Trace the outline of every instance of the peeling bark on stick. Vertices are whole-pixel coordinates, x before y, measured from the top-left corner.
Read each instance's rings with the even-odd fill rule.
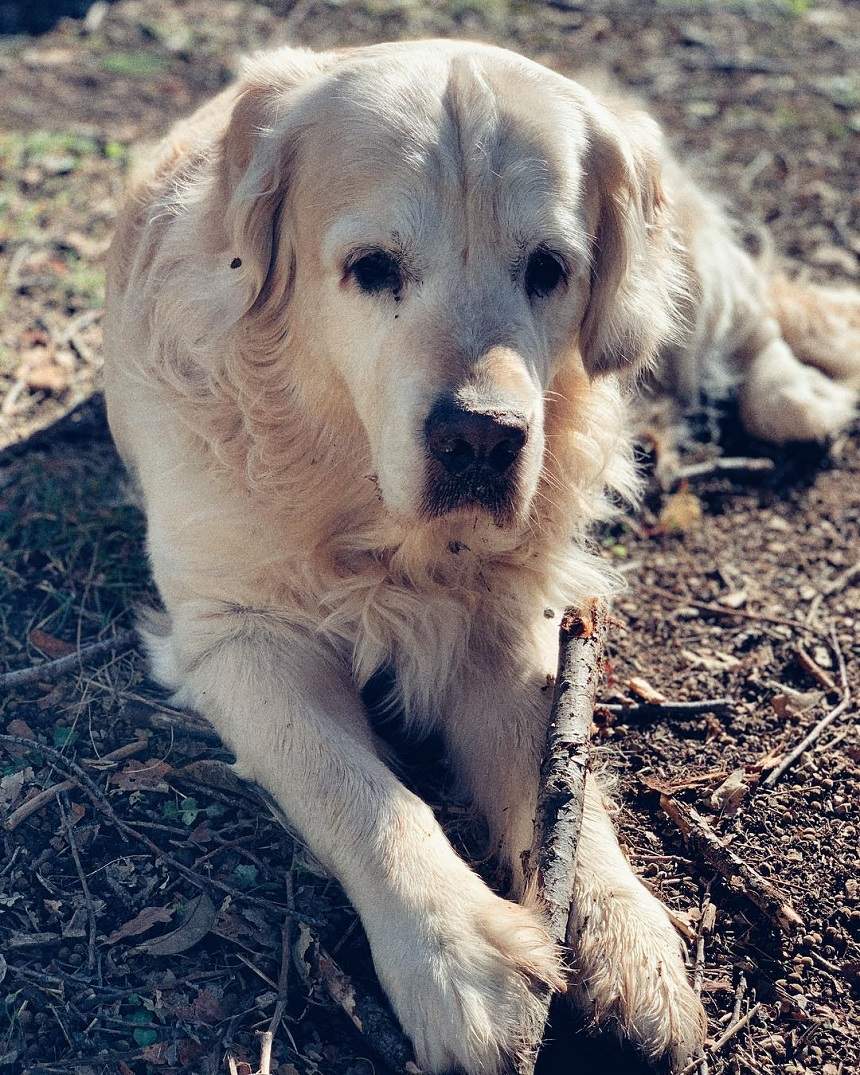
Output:
[[[608,619],[606,605],[594,600],[582,613],[571,608],[565,611],[560,628],[558,669],[545,750],[541,771],[533,841],[526,865],[526,880],[544,906],[551,936],[558,944],[564,944],[573,896],[575,866],[583,815],[586,777],[589,764],[589,742],[597,687],[601,678]],[[541,1025],[535,1027],[535,1041],[526,1042],[518,1068],[518,1075],[532,1075],[553,996],[546,992]]]

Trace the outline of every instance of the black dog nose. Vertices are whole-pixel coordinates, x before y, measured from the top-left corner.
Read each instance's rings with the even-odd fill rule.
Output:
[[[528,424],[524,416],[516,412],[503,410],[474,411],[444,401],[433,408],[425,424],[425,434],[429,452],[451,474],[458,475],[475,466],[483,466],[499,476],[506,472],[515,461],[527,439]]]

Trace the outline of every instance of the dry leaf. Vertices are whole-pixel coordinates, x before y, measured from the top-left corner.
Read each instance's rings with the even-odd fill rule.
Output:
[[[30,643],[49,657],[53,659],[69,655],[75,652],[77,647],[73,644],[58,638],[38,628],[34,628],[28,635]]]
[[[211,988],[203,988],[189,1005],[178,1005],[172,1008],[172,1013],[179,1018],[195,1025],[212,1026],[225,1016],[225,1012],[222,1006],[221,1000]]]
[[[169,1043],[165,1042],[157,1042],[144,1048],[140,1054],[141,1058],[150,1064],[158,1066],[164,1065],[168,1063],[168,1055]]]
[[[34,739],[34,733],[30,726],[22,719],[13,719],[7,724],[6,728],[7,734],[29,739]],[[14,745],[5,748],[11,752],[14,748]]]
[[[803,714],[820,702],[825,695],[820,691],[799,692],[786,688],[771,698],[771,705],[775,713],[782,718]]]
[[[143,909],[140,913],[125,923],[107,937],[107,943],[112,945],[125,938],[139,935],[152,928],[155,924],[168,922],[173,918],[174,910],[167,908],[149,907]]]
[[[68,388],[70,381],[69,371],[64,369],[49,357],[43,357],[28,364],[24,377],[25,382],[30,389],[58,394],[62,393]]]
[[[149,955],[162,956],[175,955],[190,949],[207,935],[216,919],[216,909],[211,899],[204,892],[188,903],[183,921],[172,931],[132,949],[130,954],[144,953]]]
[[[666,696],[660,691],[652,686],[644,677],[634,676],[627,681],[627,688],[634,694],[645,702],[651,704],[661,704],[666,702]]]
[[[172,767],[162,760],[155,760],[150,762],[142,762],[138,761],[130,762],[121,770],[111,775],[111,782],[121,789],[129,791],[148,790],[169,791],[169,787],[165,781],[165,776],[172,771]]]
[[[745,780],[745,771],[741,769],[735,769],[712,794],[709,801],[711,808],[716,811],[721,811],[726,817],[732,817],[737,812],[750,789]]]
[[[676,930],[684,936],[687,941],[691,942],[695,941],[697,934],[691,923],[691,915],[690,911],[684,911],[680,912],[667,907],[667,912],[672,923]]]
[[[25,785],[34,780],[34,771],[30,766],[19,771],[0,778],[0,806],[7,810],[11,808],[12,804],[16,803],[21,796]]]
[[[701,521],[703,513],[700,500],[693,493],[686,489],[681,489],[667,499],[659,516],[659,525],[661,530],[666,533],[684,533],[696,528]]]

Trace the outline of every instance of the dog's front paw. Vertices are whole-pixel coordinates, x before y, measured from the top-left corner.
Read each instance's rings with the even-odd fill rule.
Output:
[[[382,938],[382,946],[374,945],[374,962],[404,1031],[411,1037],[419,1067],[428,1072],[441,1073],[458,1067],[471,1075],[492,1075],[518,1056],[543,1014],[538,997],[543,990],[563,988],[557,953],[539,918],[530,910],[499,898],[481,885],[482,891],[452,893],[450,904],[431,913],[406,919]]]
[[[702,1053],[707,1025],[703,1009],[687,978],[680,942],[662,905],[641,884],[625,892],[611,891],[572,914],[568,940],[574,950],[574,966],[568,995],[590,1024],[614,1031],[637,1047],[655,1067],[680,1072],[690,1059]]]

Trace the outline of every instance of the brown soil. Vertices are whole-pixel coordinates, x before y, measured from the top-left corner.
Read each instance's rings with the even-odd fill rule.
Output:
[[[714,188],[729,191],[753,243],[766,223],[780,258],[818,280],[860,276],[860,8],[846,2],[554,2],[363,0],[252,5],[244,2],[124,0],[87,24],[67,21],[42,38],[0,40],[0,279],[0,603],[0,646],[6,670],[25,668],[131,625],[134,606],[150,596],[140,515],[128,496],[97,399],[74,411],[98,383],[104,251],[132,145],[153,135],[228,78],[241,51],[285,39],[323,46],[422,34],[453,34],[497,40],[565,71],[601,64],[634,88],[664,122],[680,152]],[[600,719],[598,739],[619,775],[620,828],[640,871],[695,935],[707,887],[717,920],[705,946],[703,993],[714,1038],[758,1001],[754,1020],[709,1061],[711,1073],[848,1073],[860,1061],[860,887],[857,874],[859,741],[855,702],[770,790],[759,784],[769,758],[788,750],[838,699],[804,668],[801,648],[838,682],[841,653],[855,700],[860,692],[860,588],[847,571],[860,556],[860,439],[858,426],[828,451],[767,450],[740,437],[730,408],[711,404],[691,420],[684,462],[723,454],[771,457],[773,471],[699,478],[679,497],[652,485],[644,508],[601,535],[605,555],[626,569],[631,588],[617,605],[605,702],[631,697],[630,677],[641,676],[672,700],[730,696],[729,716]],[[93,662],[71,676],[17,688],[0,697],[0,731],[42,744],[0,743],[0,810],[8,817],[34,794],[61,781],[76,758],[97,791],[72,772],[72,786],[5,833],[0,875],[0,1071],[211,1075],[225,1071],[224,1052],[256,1058],[255,1030],[267,1027],[277,1001],[285,907],[313,929],[367,993],[375,989],[366,944],[342,893],[262,809],[188,765],[226,756],[203,731],[158,720],[164,706],[135,649]],[[371,1031],[359,1034],[311,975],[305,979],[291,966],[286,1018],[276,1033],[273,1071],[357,1075],[381,1067]],[[805,921],[797,936],[786,937],[696,858],[659,807],[656,783],[701,811],[740,856],[777,885]],[[606,1073],[635,1070],[635,1063],[558,1025],[547,1068]],[[468,839],[468,818],[446,796],[443,781],[428,792],[458,843]],[[139,753],[104,767],[91,761],[139,739]],[[737,812],[719,789],[732,773],[741,785]]]

